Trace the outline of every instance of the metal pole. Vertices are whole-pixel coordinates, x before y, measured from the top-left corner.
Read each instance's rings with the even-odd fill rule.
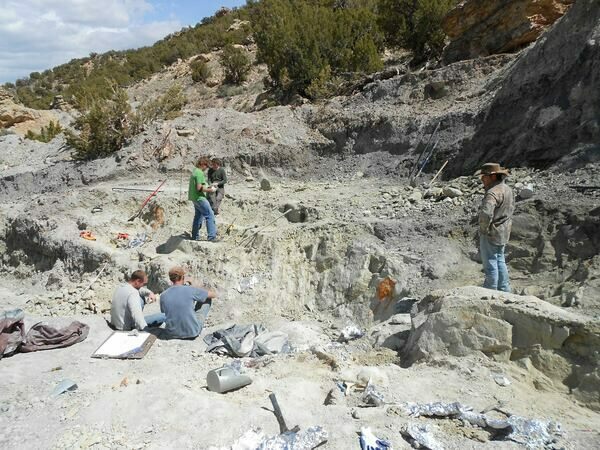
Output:
[[[432,179],[429,184],[429,187],[431,187],[432,183],[435,181],[442,171],[446,166],[448,164],[449,160],[446,160],[442,166],[438,171],[434,177]]]
[[[115,191],[130,191],[149,192],[153,192],[156,190],[152,189],[137,188],[119,187],[113,187],[112,190]],[[160,192],[162,192],[162,190],[157,191]]]
[[[437,125],[433,133],[431,134],[427,143],[420,155],[409,175],[409,178],[412,178],[413,174],[417,169],[422,158],[429,146],[433,137],[434,137],[438,130],[441,124],[441,120]]]

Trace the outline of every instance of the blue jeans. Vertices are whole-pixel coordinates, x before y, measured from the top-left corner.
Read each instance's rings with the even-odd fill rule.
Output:
[[[480,253],[483,265],[485,277],[483,287],[506,292],[510,292],[509,276],[504,253],[505,245],[496,245],[490,242],[487,236],[481,234],[480,239]]]
[[[203,302],[196,302],[195,307],[195,316],[199,323],[200,327],[199,334],[204,326],[204,323],[206,319],[212,304],[212,299],[207,299]]]
[[[166,317],[164,313],[156,313],[154,314],[144,315],[144,319],[149,327],[159,327],[166,321]],[[144,298],[140,296],[141,300],[142,298],[141,304],[142,310],[143,310],[146,303],[145,302]]]
[[[193,202],[195,211],[192,228],[192,239],[197,240],[199,237],[199,232],[203,222],[206,221],[208,240],[215,240],[217,232],[214,213],[207,199],[200,199]]]

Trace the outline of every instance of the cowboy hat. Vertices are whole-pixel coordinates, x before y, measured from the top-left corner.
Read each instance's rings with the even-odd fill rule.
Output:
[[[497,174],[503,174],[507,176],[509,175],[508,169],[502,167],[497,163],[484,163],[481,167],[475,174],[477,176]]]

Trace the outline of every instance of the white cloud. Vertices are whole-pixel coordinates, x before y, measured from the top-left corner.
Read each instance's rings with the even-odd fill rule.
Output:
[[[83,57],[92,52],[101,52],[133,48],[151,44],[168,34],[181,28],[181,23],[175,19],[144,23],[144,13],[152,12],[153,6],[145,0],[0,0],[0,83],[27,76],[33,71],[41,71],[66,62],[74,58]]]

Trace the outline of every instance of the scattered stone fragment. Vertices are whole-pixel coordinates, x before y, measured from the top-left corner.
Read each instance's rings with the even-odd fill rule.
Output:
[[[272,189],[270,181],[266,178],[262,178],[260,182],[260,189],[264,191],[269,191]]]
[[[459,197],[463,195],[462,191],[458,189],[453,187],[448,186],[443,188],[442,195],[445,197],[454,198]]]

